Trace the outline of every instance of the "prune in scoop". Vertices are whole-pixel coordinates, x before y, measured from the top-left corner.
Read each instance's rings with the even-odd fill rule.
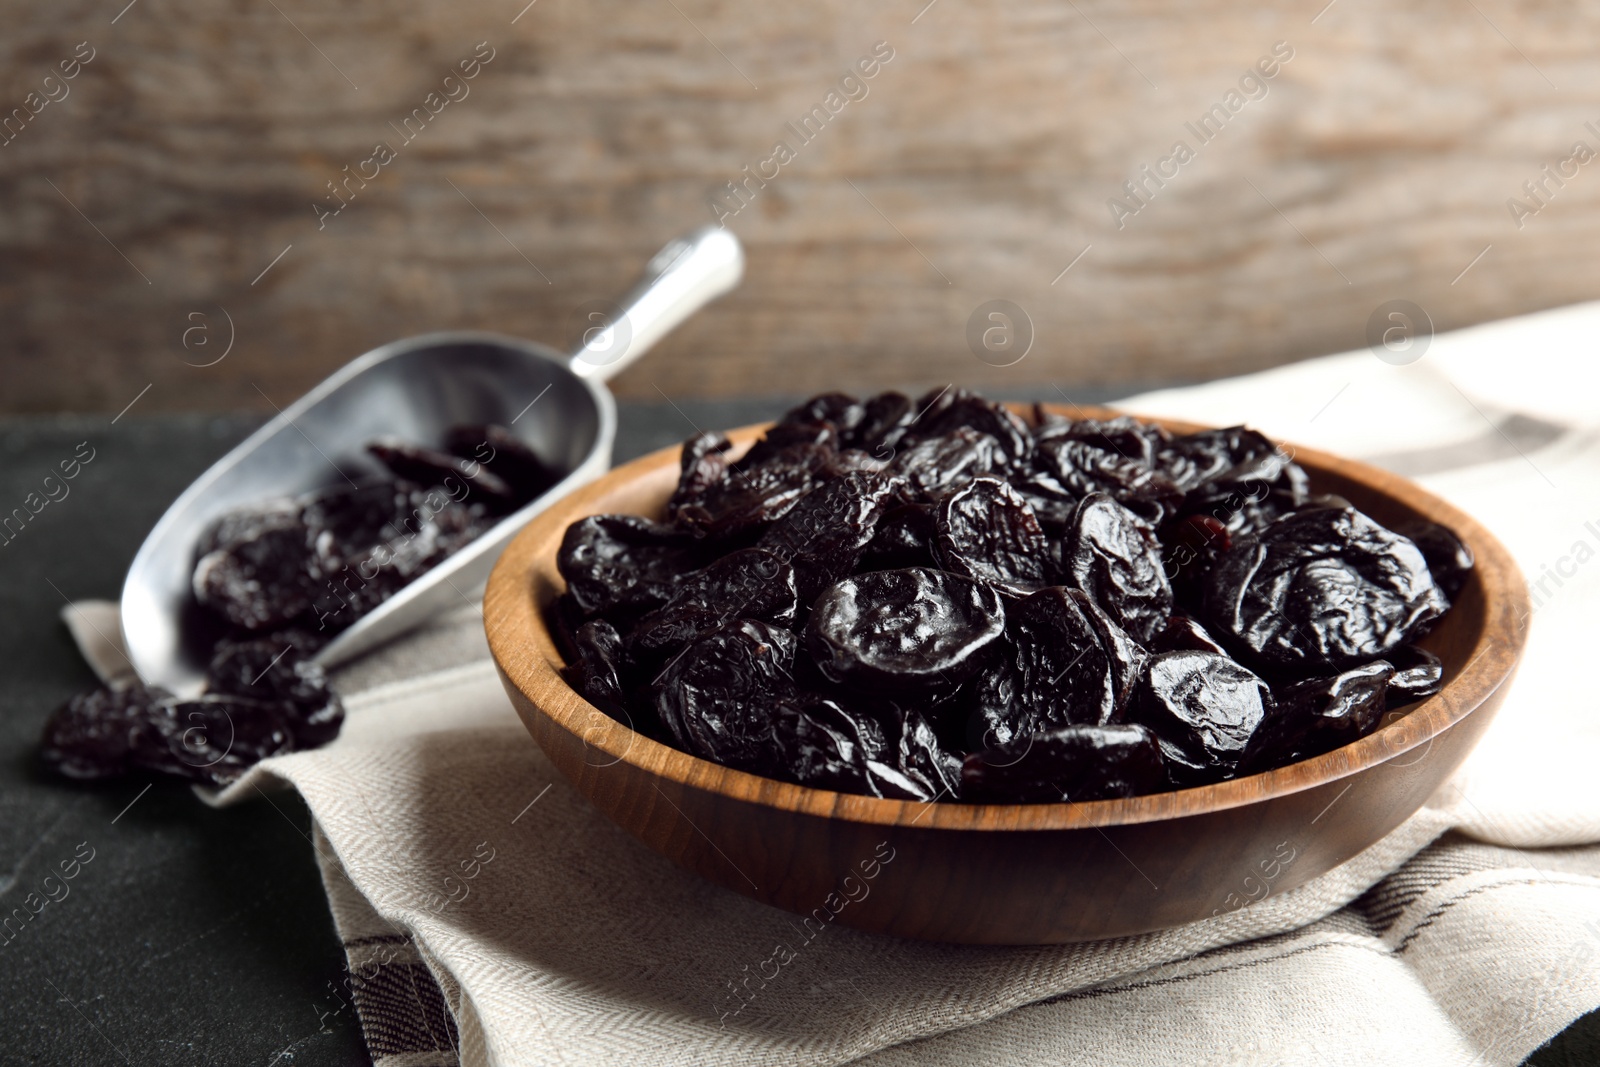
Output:
[[[762,534],[757,545],[792,563],[800,601],[809,606],[825,588],[851,573],[874,536],[881,515],[896,502],[899,480],[885,475],[857,471],[830,481],[811,492]]]
[[[946,497],[936,508],[934,554],[942,569],[1020,594],[1045,585],[1048,544],[1034,513],[1025,500],[1007,484],[992,478],[979,478]]]
[[[1202,652],[1171,652],[1152,658],[1128,711],[1130,719],[1150,727],[1158,739],[1174,784],[1181,786],[1217,780],[1231,775],[1273,703],[1267,685],[1256,675],[1226,657]]]
[[[1073,725],[1029,735],[966,756],[961,771],[961,800],[968,802],[1015,803],[1056,803],[1126,797],[1160,791],[1167,778],[1157,738],[1143,725],[1111,725]]]
[[[691,537],[661,524],[632,515],[596,515],[580,520],[568,527],[557,555],[557,567],[576,603],[588,616],[620,610],[642,611],[658,607],[671,597],[679,576],[699,566]]]
[[[708,497],[726,481],[729,462],[727,456],[731,443],[723,434],[701,433],[683,442],[680,459],[680,476],[677,488],[667,504],[668,515],[673,516],[685,505],[703,506]]]
[[[1099,493],[1086,497],[1078,506],[1065,560],[1074,585],[1138,640],[1147,641],[1172,612],[1173,600],[1158,542],[1149,526],[1110,497]]]
[[[1005,613],[998,595],[990,587],[950,573],[924,568],[869,572],[845,579],[828,588],[815,603],[805,631],[806,646],[819,671],[829,680],[852,689],[898,697],[947,693],[984,666],[992,648],[1005,630]]]
[[[508,428],[497,424],[454,425],[445,432],[445,449],[461,458],[481,463],[510,486],[519,503],[531,501],[561,480],[561,474],[546,464],[533,449]]]
[[[131,767],[133,754],[143,735],[150,731],[154,709],[177,698],[158,687],[147,687],[132,680],[79,693],[55,709],[45,721],[40,754],[44,764],[66,777],[83,780],[114,778],[126,773]]]
[[[786,627],[794,623],[798,607],[795,569],[779,555],[761,548],[742,549],[720,558],[701,569],[682,576],[666,603],[640,618],[628,643],[631,652],[641,661],[660,660],[701,635],[740,618],[751,619]]]
[[[1386,661],[1376,661],[1330,677],[1308,679],[1276,688],[1275,707],[1252,739],[1242,768],[1247,774],[1260,772],[1327,752],[1365,736],[1378,726],[1385,709],[1386,692],[1395,671]]]
[[[612,624],[603,619],[593,619],[580,626],[572,638],[574,648],[568,664],[561,671],[562,678],[588,702],[614,716],[621,714],[626,719],[624,688],[622,679],[626,657],[622,638]]]
[[[1437,694],[1443,688],[1443,664],[1439,657],[1418,645],[1404,645],[1387,653],[1386,659],[1394,668],[1394,675],[1388,682],[1387,701],[1390,708]]]
[[[422,486],[442,485],[448,488],[454,483],[463,485],[467,491],[465,498],[485,505],[497,513],[505,513],[515,509],[521,501],[518,494],[509,483],[478,462],[420,446],[394,437],[384,437],[369,442],[365,448],[399,478],[412,481]]]
[[[880,520],[872,538],[859,561],[860,570],[884,570],[936,566],[932,549],[935,534],[934,506],[926,504],[904,504],[886,511]]]
[[[653,704],[662,724],[685,752],[737,768],[759,770],[771,760],[771,707],[795,696],[792,673],[796,641],[791,632],[754,620],[738,620],[690,644],[664,668],[653,684]]]
[[[912,495],[924,502],[934,502],[978,477],[1005,473],[1007,465],[1006,455],[995,437],[967,428],[960,428],[943,435],[921,439],[898,452],[891,469],[906,477]]]
[[[1305,674],[1337,671],[1378,658],[1418,635],[1449,606],[1415,545],[1355,510],[1323,508],[1294,513],[1271,525],[1257,537],[1236,542],[1206,578],[1203,619],[1214,633],[1267,670]]]
[[[297,512],[258,513],[255,521],[246,520],[228,525],[229,539],[199,559],[192,578],[193,591],[199,603],[220,613],[231,623],[247,630],[259,631],[283,625],[308,611],[319,588],[309,553],[309,531]]]
[[[1416,520],[1394,527],[1395,532],[1411,540],[1421,552],[1435,580],[1447,598],[1454,602],[1475,564],[1473,552],[1447,527],[1426,520]]]

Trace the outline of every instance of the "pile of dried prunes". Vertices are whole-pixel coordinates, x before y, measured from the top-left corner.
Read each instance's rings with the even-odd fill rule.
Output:
[[[499,425],[459,425],[448,430],[442,451],[386,437],[366,445],[389,475],[233,510],[216,521],[200,541],[192,582],[195,599],[215,624],[217,634],[202,696],[185,700],[154,686],[127,679],[75,696],[53,712],[44,726],[41,757],[55,771],[74,779],[109,779],[139,768],[221,786],[267,756],[320,746],[338,734],[344,710],[313,656],[336,635],[560,479],[526,444]]]
[[[1414,643],[1451,606],[1474,562],[1455,534],[1433,523],[1389,530],[1338,497],[1313,494],[1305,471],[1263,435],[1241,426],[1177,436],[1129,417],[1070,419],[1035,406],[1030,419],[965,390],[947,390],[915,401],[891,391],[863,401],[832,392],[793,408],[738,460],[724,435],[702,433],[683,444],[679,482],[662,516],[594,515],[569,526],[557,560],[568,589],[549,609],[568,662],[563,677],[588,701],[637,731],[693,755],[770,778],[849,793],[924,801],[1055,802],[1130,796],[1217,782],[1309,758],[1369,734],[1387,712],[1440,690],[1442,662]]]

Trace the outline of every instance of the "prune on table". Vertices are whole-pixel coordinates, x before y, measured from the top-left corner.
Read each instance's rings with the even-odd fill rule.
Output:
[[[1396,671],[1389,663],[1378,660],[1333,676],[1308,679],[1275,688],[1275,706],[1251,740],[1242,769],[1251,773],[1306,759],[1360,739],[1378,726],[1386,706],[1386,692]]]
[[[1065,561],[1072,583],[1139,641],[1147,641],[1172,613],[1173,597],[1166,575],[1159,542],[1151,528],[1112,498],[1099,492],[1084,498],[1076,511]]]
[[[159,687],[147,687],[131,679],[78,694],[55,709],[44,724],[40,755],[46,766],[69,778],[88,780],[119,777],[130,769],[135,748],[144,746],[143,735],[152,729],[150,724],[156,708],[177,699]]]
[[[877,692],[891,696],[947,693],[984,666],[991,648],[1004,633],[1005,611],[992,587],[953,574],[924,567],[870,572],[844,579],[825,590],[814,605],[805,631],[806,647],[819,671],[832,682],[864,692]]]
[[[480,463],[510,486],[519,506],[535,499],[561,480],[561,475],[544,462],[534,450],[508,428],[497,424],[452,426],[445,433],[445,450],[463,459]]]
[[[321,586],[310,553],[310,531],[296,509],[257,514],[253,519],[220,524],[212,534],[213,549],[199,559],[191,581],[198,603],[215,611],[234,625],[254,632],[285,625],[308,611]]]
[[[1289,514],[1256,536],[1236,542],[1206,578],[1203,617],[1209,628],[1250,663],[1278,673],[1320,674],[1344,669],[1380,657],[1417,636],[1449,606],[1414,543],[1386,529],[1355,509],[1320,508]]]
[[[621,610],[648,611],[668,601],[681,575],[698,568],[693,536],[669,526],[632,515],[593,515],[568,527],[557,555],[557,567],[577,605],[589,616]]]
[[[399,479],[412,481],[421,486],[443,486],[449,490],[453,482],[463,487],[465,499],[485,505],[497,513],[507,513],[520,505],[522,498],[508,482],[479,462],[421,446],[393,437],[382,437],[366,444],[367,451],[377,458]]]
[[[1265,436],[1241,426],[1178,436],[1131,418],[1071,419],[1035,407],[1031,424],[982,397],[949,387],[913,400],[893,391],[863,400],[827,392],[796,406],[737,462],[725,437],[705,433],[687,441],[665,521],[597,515],[570,527],[557,562],[569,588],[549,609],[571,686],[597,706],[691,754],[779,780],[874,797],[919,801],[1053,802],[1135,795],[1252,774],[1348,742],[1374,727],[1383,711],[1435,693],[1444,681],[1438,659],[1414,645],[1458,589],[1471,561],[1449,530],[1412,527],[1416,544],[1375,524],[1338,496],[1314,495],[1304,470]]]
[[[1005,482],[983,476],[947,496],[935,509],[934,557],[944,570],[988,583],[1019,596],[1046,584],[1048,545],[1034,513],[1025,500]]]
[[[1387,694],[1388,707],[1393,707],[1434,695],[1443,688],[1443,664],[1439,657],[1426,649],[1415,645],[1403,645],[1386,653],[1386,659],[1394,668],[1394,674],[1388,684]]]
[[[1051,803],[1099,800],[1157,792],[1165,788],[1167,775],[1156,736],[1145,726],[1134,724],[1070,725],[1023,737],[966,755],[961,772],[961,799],[966,802],[1015,803]]]
[[[795,568],[781,556],[762,548],[749,548],[731,553],[681,577],[665,603],[639,619],[627,644],[632,654],[641,661],[659,661],[702,635],[742,617],[786,627],[794,625],[798,606]]]
[[[797,639],[790,631],[754,620],[738,620],[690,644],[663,668],[651,688],[655,713],[676,743],[691,754],[740,769],[758,770],[772,758],[771,707],[795,696],[792,670]]]
[[[1272,695],[1264,681],[1232,660],[1212,653],[1183,651],[1162,654],[1151,659],[1128,710],[1130,720],[1146,725],[1155,733],[1174,784],[1181,786],[1219,779],[1233,774],[1252,737],[1272,707]]]
[[[828,586],[851,573],[874,537],[881,515],[898,500],[899,480],[885,474],[856,471],[825,483],[809,494],[764,531],[756,544],[792,564],[798,593],[803,603],[810,605]]]
[[[921,438],[898,452],[891,468],[905,477],[911,494],[921,502],[934,502],[978,477],[1003,474],[1007,468],[1007,457],[999,442],[993,436],[966,428],[960,428],[943,435]]]
[[[912,503],[894,507],[883,514],[870,541],[858,562],[861,570],[887,570],[911,567],[934,567],[933,544],[935,533],[934,505]]]
[[[1432,575],[1446,597],[1452,602],[1456,599],[1475,565],[1473,553],[1452,531],[1442,525],[1424,520],[1415,520],[1394,527],[1395,532],[1411,540],[1422,554]]]
[[[155,707],[150,729],[140,733],[132,760],[138,767],[215,786],[225,786],[262,759],[294,750],[297,744],[291,720],[292,706],[258,701],[225,694],[208,694],[192,700],[171,701]]]

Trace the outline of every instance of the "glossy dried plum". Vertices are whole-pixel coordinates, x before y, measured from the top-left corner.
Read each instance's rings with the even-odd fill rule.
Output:
[[[786,447],[759,465],[751,466],[742,461],[730,469],[729,476],[700,502],[681,506],[675,514],[679,524],[699,536],[714,541],[735,538],[755,531],[781,518],[807,494],[821,484],[835,454],[830,446],[800,444]]]
[[[557,567],[577,605],[589,616],[621,610],[644,611],[658,607],[669,599],[680,575],[699,567],[692,537],[671,527],[632,515],[596,515],[574,522],[566,532],[557,555]]]
[[[561,480],[561,473],[546,464],[531,447],[508,428],[497,424],[461,424],[449,428],[445,434],[445,450],[461,458],[480,463],[510,487],[519,506],[538,497]]]
[[[1386,661],[1377,661],[1333,676],[1308,679],[1275,688],[1275,706],[1251,741],[1244,768],[1251,774],[1308,758],[1355,741],[1376,729],[1386,708],[1386,693],[1395,671]]]
[[[742,617],[782,626],[790,626],[795,622],[798,606],[795,569],[781,557],[760,547],[736,551],[680,578],[666,603],[640,618],[628,643],[633,654],[642,661],[658,661],[705,633]]]
[[[1038,522],[1027,502],[1007,484],[991,478],[979,478],[946,497],[935,510],[934,556],[942,569],[1019,593],[1038,588],[1046,583],[1047,544]]]
[[[1172,612],[1173,600],[1159,545],[1152,528],[1105,494],[1095,494],[1085,498],[1076,510],[1072,534],[1065,560],[1073,584],[1138,640],[1148,640]]]
[[[622,638],[614,626],[603,619],[594,619],[579,626],[572,638],[573,650],[568,663],[561,671],[563,679],[588,702],[609,713],[626,715],[623,676],[626,657]]]
[[[905,478],[911,495],[924,502],[934,502],[978,477],[1003,474],[1007,466],[1005,453],[994,437],[966,428],[962,428],[943,435],[921,439],[899,451],[891,468]]]
[[[667,506],[668,515],[673,516],[685,505],[703,506],[706,499],[723,484],[727,477],[731,444],[725,435],[712,433],[700,433],[684,442],[681,450],[679,483]]]
[[[1147,725],[1155,734],[1175,785],[1185,785],[1217,780],[1231,775],[1273,703],[1267,684],[1250,671],[1224,656],[1201,652],[1171,652],[1153,657],[1129,707],[1129,720]]]
[[[1207,577],[1203,621],[1227,644],[1266,669],[1305,673],[1337,671],[1380,657],[1419,634],[1449,606],[1416,546],[1354,509],[1321,509],[1297,512],[1273,524],[1258,537],[1236,542]]]
[[[962,389],[945,391],[936,397],[923,399],[918,406],[921,413],[914,428],[910,432],[919,438],[943,436],[954,431],[965,429],[986,435],[994,440],[1009,463],[1020,469],[1025,468],[1031,459],[1034,447],[1033,436],[1027,423],[1004,406]]]
[[[786,412],[779,421],[780,424],[829,424],[847,440],[866,414],[863,405],[853,397],[839,392],[832,392],[817,395]]]
[[[1443,688],[1443,664],[1439,657],[1426,649],[1413,645],[1405,645],[1386,653],[1386,659],[1394,668],[1394,674],[1389,683],[1387,693],[1388,706],[1393,707],[1432,696]]]
[[[290,707],[223,694],[164,703],[152,709],[151,728],[140,734],[131,761],[140,768],[217,786],[228,785],[260,760],[294,750],[295,742]]]
[[[421,486],[441,485],[462,500],[484,504],[496,513],[505,513],[515,509],[522,500],[509,483],[482,464],[392,437],[384,437],[369,442],[365,448],[399,479],[412,481]],[[459,485],[465,492],[453,488]]]
[[[757,545],[792,563],[797,587],[802,602],[810,604],[829,586],[852,572],[874,536],[881,515],[897,501],[898,480],[883,474],[855,472],[829,482],[809,494],[763,533]]]
[[[916,416],[916,411],[910,398],[898,392],[886,391],[864,401],[861,419],[846,436],[845,443],[848,447],[858,448],[880,460],[892,460],[897,445]]]
[[[1155,735],[1144,726],[1122,724],[1105,726],[1077,725],[1025,736],[966,756],[961,771],[961,800],[968,802],[1011,803],[1045,803],[1087,801],[1131,796],[1160,791],[1166,785],[1166,772]]]
[[[1228,653],[1205,629],[1197,620],[1184,615],[1174,615],[1152,639],[1149,645],[1150,651],[1157,653],[1181,651],[1200,651],[1224,656]]]
[[[796,639],[789,631],[753,620],[739,620],[692,643],[664,667],[651,689],[655,713],[676,743],[688,753],[737,768],[757,770],[772,757],[770,707],[795,697],[792,674]]]
[[[1411,540],[1422,554],[1432,575],[1446,597],[1452,602],[1456,599],[1475,565],[1474,555],[1469,547],[1447,527],[1425,520],[1415,520],[1395,527],[1395,532]]]
[[[950,690],[983,667],[990,648],[1004,632],[1005,614],[999,597],[990,587],[952,574],[923,567],[871,572],[845,579],[826,589],[814,606],[805,631],[806,646],[819,671],[834,683],[867,692],[880,692],[890,695],[930,694]]]
[[[338,735],[344,716],[342,703],[328,685],[323,668],[310,658],[310,653],[290,639],[277,638],[221,643],[216,648],[206,671],[207,694],[229,695],[282,707],[298,747],[318,747]]]

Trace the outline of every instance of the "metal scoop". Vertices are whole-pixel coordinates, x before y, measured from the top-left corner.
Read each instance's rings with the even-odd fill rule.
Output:
[[[130,567],[121,598],[122,629],[130,658],[141,679],[187,697],[198,693],[221,623],[196,602],[191,585],[199,539],[220,515],[235,508],[363,479],[381,471],[364,447],[383,435],[435,446],[452,425],[497,423],[508,427],[562,477],[556,485],[353,623],[316,656],[325,667],[341,663],[476,595],[503,548],[521,527],[548,505],[609,469],[616,426],[615,403],[601,383],[637,359],[683,319],[737,285],[743,273],[743,251],[731,231],[710,227],[669,243],[649,263],[640,282],[622,302],[620,314],[590,329],[571,358],[539,343],[480,332],[435,333],[386,344],[353,360],[280,413],[211,467],[172,504],[148,536]]]

